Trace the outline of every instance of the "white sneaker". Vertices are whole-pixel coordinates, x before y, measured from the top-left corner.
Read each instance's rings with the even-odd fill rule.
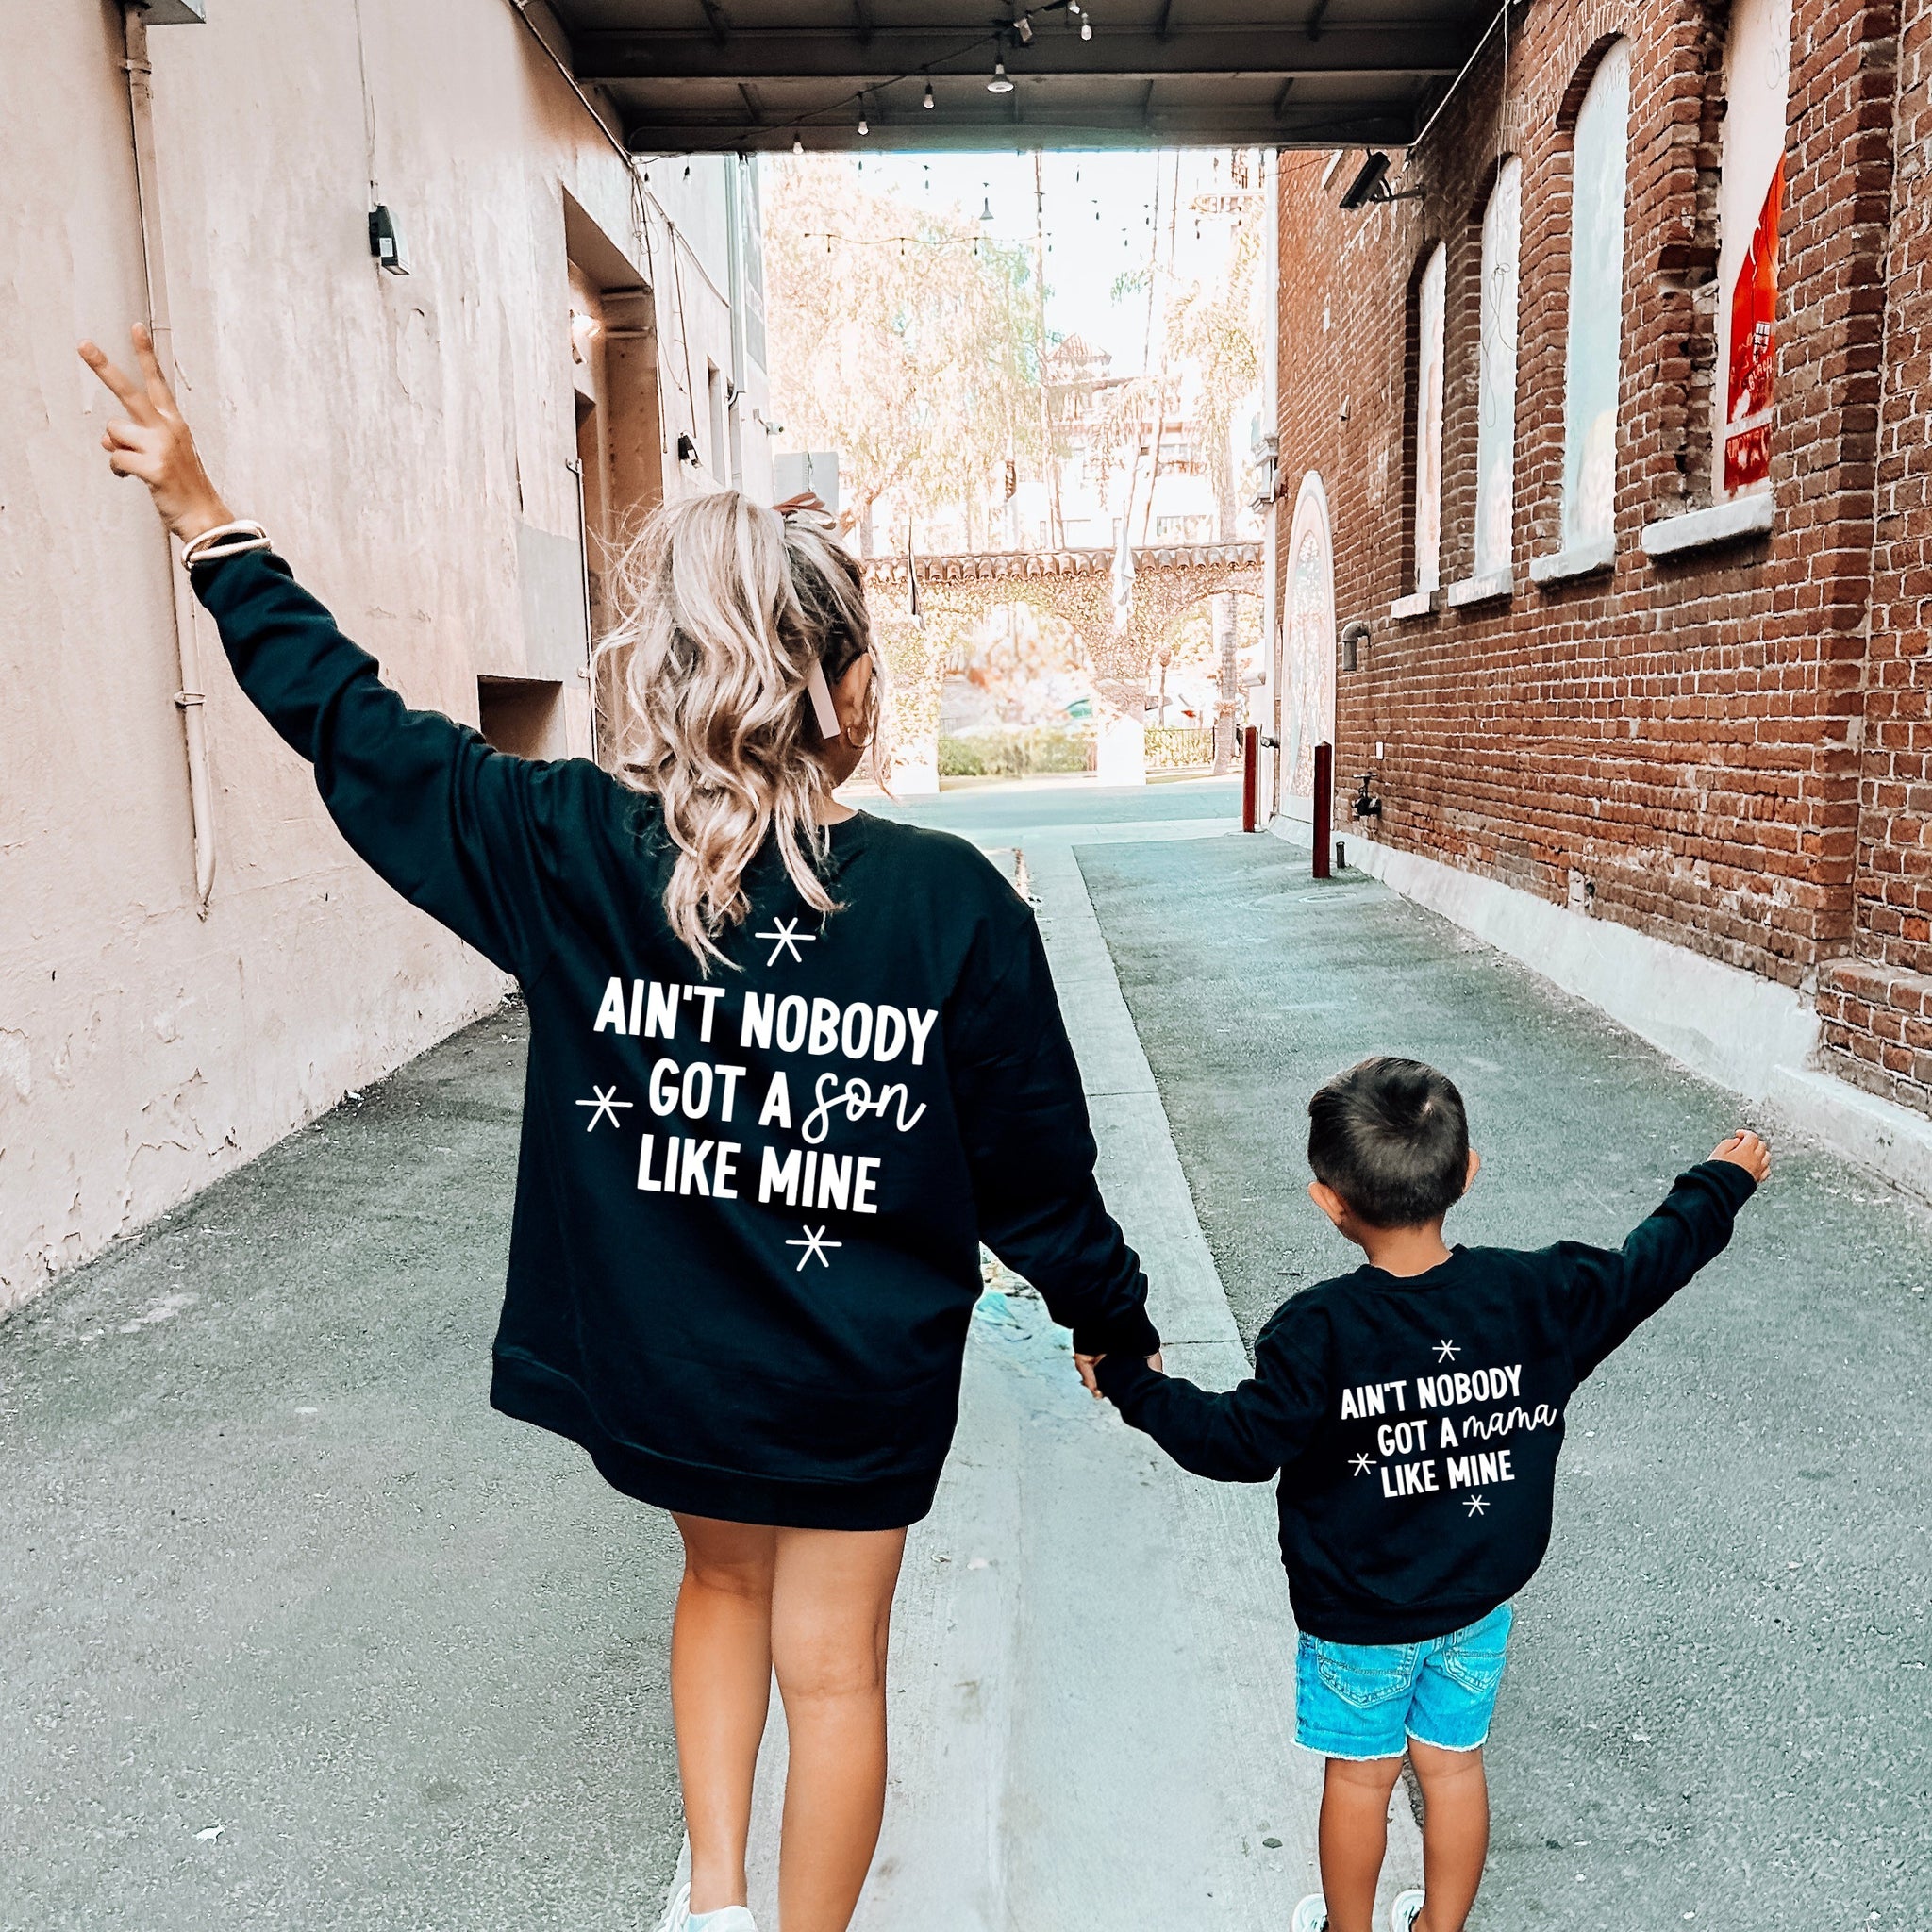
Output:
[[[659,1932],[758,1932],[752,1915],[746,1907],[734,1906],[695,1916],[690,1910],[690,1885],[688,1879],[681,1879],[675,1887]]]
[[[1296,1905],[1291,1921],[1291,1932],[1327,1932],[1328,1919],[1324,1897],[1318,1893],[1305,1896]]]
[[[1391,1932],[1412,1932],[1413,1925],[1424,1906],[1424,1894],[1421,1890],[1411,1889],[1399,1894],[1391,1904],[1390,1915]]]

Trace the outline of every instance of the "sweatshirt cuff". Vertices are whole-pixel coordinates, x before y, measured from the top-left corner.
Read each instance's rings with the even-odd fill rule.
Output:
[[[1142,1353],[1128,1354],[1108,1354],[1096,1365],[1094,1374],[1103,1393],[1117,1406],[1122,1406],[1145,1386],[1158,1382],[1161,1378],[1147,1363]]]
[[[1747,1170],[1734,1162],[1711,1159],[1699,1163],[1687,1173],[1686,1178],[1694,1175],[1710,1183],[1734,1214],[1755,1192],[1758,1184]]]
[[[1142,1304],[1108,1320],[1076,1324],[1073,1331],[1074,1349],[1079,1354],[1116,1356],[1142,1358],[1158,1351],[1160,1339]]]

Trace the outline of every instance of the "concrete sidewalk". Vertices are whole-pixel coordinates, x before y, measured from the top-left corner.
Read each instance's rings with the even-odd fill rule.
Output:
[[[972,1332],[958,1435],[934,1515],[913,1530],[893,1628],[893,1782],[882,1844],[854,1932],[1163,1931],[1204,1924],[1273,1932],[1317,1883],[1314,1852],[1320,1762],[1292,1747],[1294,1636],[1277,1552],[1272,1490],[1193,1482],[1079,1388],[1067,1341],[1031,1294],[990,1293]],[[1059,993],[1092,1108],[1104,1191],[1146,1264],[1169,1365],[1212,1386],[1235,1382],[1249,1367],[1195,1216],[1161,1108],[1071,849],[1035,831],[1024,847]],[[761,1768],[753,1903],[764,1924],[775,1924],[775,1853],[782,1791],[782,1716],[775,1707]],[[1397,1797],[1383,1897],[1420,1879],[1419,1840],[1405,1800]]]

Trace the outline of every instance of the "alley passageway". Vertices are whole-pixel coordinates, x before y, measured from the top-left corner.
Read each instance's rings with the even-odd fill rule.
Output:
[[[2,1927],[629,1928],[651,1923],[679,1850],[663,1650],[676,1567],[666,1524],[607,1490],[572,1448],[492,1415],[484,1397],[508,1221],[525,1030],[513,1008],[441,1046],[76,1275],[0,1329],[0,1416],[15,1476],[0,1501]],[[1480,1929],[1919,1924],[1932,1768],[1922,1483],[1932,1219],[1774,1124],[1779,1166],[1727,1253],[1574,1401],[1552,1557],[1525,1595],[1491,1752],[1497,1828]],[[1109,1192],[1147,1258],[1174,1367],[1224,1380],[1277,1299],[1350,1259],[1303,1196],[1305,1096],[1334,1067],[1376,1049],[1417,1053],[1461,1084],[1486,1168],[1450,1232],[1465,1241],[1615,1241],[1738,1117],[1734,1103],[1509,962],[1361,877],[1317,885],[1289,844],[1232,834],[1233,791],[1219,782],[1110,794],[1082,784],[952,794],[916,814],[1025,858],[1093,1104]],[[1183,1479],[1074,1388],[1064,1342],[1013,1282],[994,1279],[969,1359],[965,1422],[938,1511],[913,1541],[898,1624],[900,1776],[864,1927],[1167,1927],[1183,1907],[1260,1932],[1312,1875],[1312,1766],[1285,1742],[1292,1647],[1266,1494]],[[1393,1868],[1413,1871],[1414,1833],[1399,1819]]]

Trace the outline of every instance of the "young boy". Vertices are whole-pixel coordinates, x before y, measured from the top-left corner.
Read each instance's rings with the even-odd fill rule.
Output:
[[[1223,1481],[1259,1481],[1279,1472],[1280,1541],[1298,1626],[1296,1740],[1327,1757],[1318,1840],[1324,1893],[1300,1902],[1293,1932],[1370,1932],[1391,1794],[1406,1747],[1424,1794],[1424,1891],[1405,1891],[1391,1909],[1392,1932],[1461,1932],[1486,1859],[1489,1816],[1481,1754],[1504,1666],[1512,1598],[1537,1570],[1550,1536],[1554,1477],[1569,1397],[1590,1373],[1727,1243],[1736,1213],[1769,1171],[1769,1150],[1755,1133],[1738,1132],[1676,1181],[1663,1204],[1615,1252],[1567,1241],[1537,1252],[1445,1246],[1441,1223],[1478,1171],[1459,1092],[1442,1074],[1413,1060],[1379,1057],[1333,1078],[1310,1100],[1310,1195],[1368,1264],[1292,1296],[1260,1331],[1254,1376],[1228,1393],[1209,1393],[1132,1356],[1101,1356],[1090,1367],[1101,1391],[1188,1471]]]

